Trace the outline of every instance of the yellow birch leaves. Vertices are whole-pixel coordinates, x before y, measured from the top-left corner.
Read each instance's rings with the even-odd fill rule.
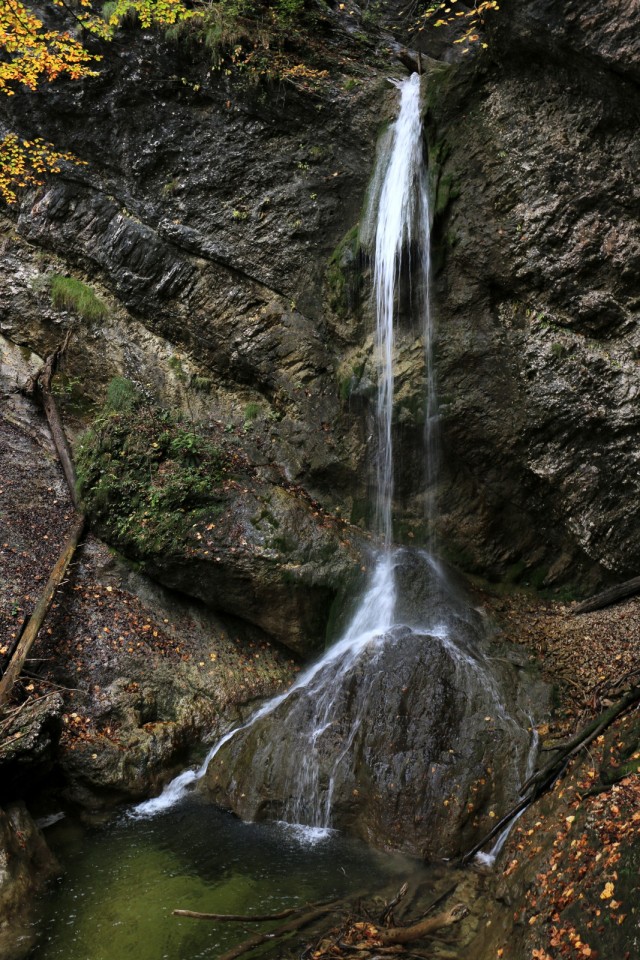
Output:
[[[0,0],[0,93],[11,97],[22,87],[34,91],[43,82],[51,82],[61,77],[75,80],[96,75],[101,55],[88,51],[78,37],[69,31],[49,28],[32,10],[26,0]],[[135,14],[143,28],[174,24],[193,15],[182,0],[117,0],[107,5],[107,17],[95,13],[91,0],[53,0],[54,6],[70,13],[69,23],[105,40],[109,39],[124,16]],[[10,132],[0,143],[0,198],[9,204],[16,203],[18,189],[41,184],[46,174],[59,172],[61,162],[82,163],[70,153],[58,150],[40,138],[25,140]]]

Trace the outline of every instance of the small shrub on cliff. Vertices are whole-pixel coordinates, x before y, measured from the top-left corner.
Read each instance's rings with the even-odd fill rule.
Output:
[[[69,311],[86,320],[92,321],[101,319],[107,315],[107,307],[96,295],[89,286],[73,278],[63,276],[59,274],[53,274],[51,281],[51,298],[53,306],[60,310]]]
[[[216,513],[222,498],[221,482],[227,470],[226,456],[206,438],[185,427],[172,415],[146,400],[131,384],[119,378],[109,387],[109,399],[97,418],[81,439],[77,453],[78,490],[95,527],[110,543],[136,559],[147,560],[158,554],[180,553],[191,528],[199,517]]]
[[[190,42],[198,46],[203,45],[209,50],[214,69],[223,70],[227,74],[243,75],[246,80],[256,83],[262,80],[286,80],[304,89],[313,88],[328,77],[328,70],[315,68],[307,59],[307,41],[317,21],[320,7],[312,7],[306,0],[219,0],[215,3],[195,5],[191,18],[178,23],[167,31],[168,38]],[[300,62],[300,56],[304,51],[304,62]]]
[[[131,381],[123,377],[115,377],[110,382],[107,389],[107,394],[106,407],[112,411],[125,412],[130,412],[143,401],[143,396]]]

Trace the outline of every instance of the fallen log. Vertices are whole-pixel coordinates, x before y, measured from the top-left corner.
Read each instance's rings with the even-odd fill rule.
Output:
[[[540,770],[534,773],[523,785],[521,798],[476,845],[461,858],[461,864],[466,864],[510,822],[529,805],[537,800],[561,776],[569,762],[577,753],[595,739],[629,708],[640,701],[640,686],[635,686],[622,698],[588,724],[569,741],[554,748],[556,755]]]
[[[640,593],[640,577],[639,576],[607,589],[575,606],[572,611],[572,615],[577,615],[598,610]]]
[[[76,490],[76,474],[70,449],[55,400],[51,390],[52,380],[57,368],[59,360],[67,348],[71,334],[69,329],[63,341],[46,359],[39,371],[32,377],[27,386],[27,391],[37,395],[41,401],[49,426],[58,457],[63,470],[74,506],[79,510],[79,506]]]
[[[433,917],[430,917],[408,927],[395,927],[380,930],[378,936],[383,945],[404,944],[423,939],[438,930],[459,922],[468,915],[468,908],[463,904],[457,904],[449,909]]]
[[[23,628],[0,683],[0,709],[7,702],[52,603],[56,592],[64,580],[70,563],[87,526],[87,518],[81,513],[74,524],[55,565],[30,617]],[[43,365],[27,385],[27,391],[38,395],[43,405],[53,440],[65,477],[74,506],[78,510],[78,502],[76,490],[76,477],[71,453],[51,388],[52,379],[60,357],[67,348],[71,332],[69,330],[64,340],[45,361]]]
[[[548,764],[528,779],[523,786],[523,790],[546,780],[560,764],[566,764],[578,751],[598,737],[613,721],[631,706],[640,701],[640,686],[635,686],[626,695],[593,720],[568,742],[555,748],[558,752],[558,756],[550,760]]]
[[[250,953],[265,943],[282,938],[310,924],[331,912],[341,901],[334,901],[323,905],[319,906],[268,932],[257,934],[219,956],[216,960],[232,960]]]
[[[86,518],[82,516],[77,519],[42,592],[5,672],[0,681],[0,709],[8,701],[10,694],[52,603],[56,592],[64,578],[86,526]]]
[[[267,922],[282,919],[300,911],[300,908],[293,907],[284,910],[278,913],[265,915],[231,915],[225,914],[205,913],[182,909],[176,909],[172,911],[172,915],[182,917],[223,922],[227,921],[231,922]]]

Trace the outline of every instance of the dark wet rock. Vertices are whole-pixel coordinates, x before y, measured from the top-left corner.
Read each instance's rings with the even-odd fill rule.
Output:
[[[51,771],[55,763],[62,724],[63,699],[60,693],[52,692],[47,696],[28,702],[17,708],[3,721],[0,743],[0,794],[3,798],[21,796],[26,789],[43,780]]]
[[[191,761],[199,758],[204,745],[218,738],[228,725],[239,720],[257,699],[277,693],[289,681],[295,667],[290,658],[270,644],[265,634],[248,623],[218,616],[205,606],[170,592],[111,556],[103,545],[91,539],[84,548],[70,588],[50,622],[51,634],[38,642],[37,655],[43,658],[42,680],[62,685],[66,689],[62,739],[57,750],[58,788],[66,800],[86,811],[99,811],[119,803],[140,800],[160,791],[163,784]]]
[[[247,819],[280,818],[315,825],[330,825],[351,831],[378,846],[404,850],[431,860],[463,854],[515,801],[530,758],[530,723],[534,710],[542,711],[546,693],[502,650],[487,648],[477,616],[447,591],[437,600],[422,562],[408,554],[398,593],[406,598],[398,617],[415,627],[397,627],[388,635],[370,643],[345,671],[338,661],[327,663],[308,685],[294,690],[275,709],[231,738],[212,759],[202,788],[214,800]],[[420,587],[430,599],[429,618],[425,620]]]
[[[62,791],[66,800],[94,811],[114,803],[147,797],[190,760],[203,742],[216,737],[258,698],[278,692],[295,670],[290,655],[273,648],[264,632],[248,623],[217,615],[202,604],[176,596],[113,556],[104,545],[90,537],[79,552],[32,651],[23,683],[18,685],[25,697],[42,698],[21,706],[3,720],[0,745],[0,793],[4,799],[24,795],[25,791]],[[73,514],[59,465],[49,452],[49,440],[36,412],[20,394],[12,392],[13,370],[21,378],[38,361],[9,350],[5,354],[5,413],[16,421],[0,420],[2,492],[0,555],[0,620],[8,650],[55,562]]]
[[[22,803],[13,803],[0,810],[0,957],[4,960],[21,960],[29,951],[33,944],[34,934],[29,925],[32,898],[58,870],[57,863],[48,848],[42,834]]]
[[[428,79],[427,139],[436,198],[434,236],[438,330],[437,360],[443,438],[442,541],[458,562],[470,569],[543,587],[564,583],[582,591],[601,579],[625,579],[638,569],[638,474],[635,454],[640,384],[637,359],[640,346],[638,264],[640,253],[635,172],[639,163],[637,128],[640,106],[636,77],[640,60],[632,6],[539,3],[511,3],[508,16],[494,18],[488,58],[452,66],[432,64]]]
[[[193,538],[182,556],[149,557],[146,570],[165,585],[202,600],[222,612],[239,617],[258,627],[273,639],[299,654],[308,655],[323,648],[332,619],[332,608],[336,600],[343,601],[349,587],[360,575],[359,549],[346,539],[350,534],[333,524],[319,525],[312,506],[282,487],[253,484],[251,490],[238,491],[237,499],[228,502],[224,515],[212,514],[216,529],[206,534],[206,548],[197,544],[198,533],[209,526],[206,516],[193,531]]]
[[[321,503],[363,523],[368,517],[368,464],[374,378],[367,339],[366,264],[355,235],[372,169],[379,124],[393,114],[396,95],[384,84],[388,70],[366,44],[350,52],[370,62],[364,70],[343,61],[317,95],[287,88],[282,96],[209,75],[204,62],[172,44],[140,39],[132,30],[119,38],[117,64],[106,59],[102,76],[84,84],[58,84],[36,97],[17,96],[7,108],[25,136],[36,131],[90,161],[25,196],[17,220],[5,221],[4,247],[7,269],[0,280],[0,325],[10,340],[43,356],[60,337],[60,328],[74,322],[77,332],[64,373],[83,382],[84,403],[101,396],[114,373],[134,377],[155,398],[237,430],[252,461],[305,486]],[[439,334],[436,359],[442,410],[442,540],[454,560],[466,568],[533,584],[589,590],[596,582],[635,573],[639,560],[633,529],[638,498],[633,439],[637,431],[638,270],[637,196],[638,43],[630,3],[589,5],[517,0],[491,18],[486,52],[478,44],[465,58],[446,46],[447,33],[425,31],[410,44],[439,57],[428,66],[427,138],[434,191],[435,309]],[[397,402],[398,533],[423,531],[419,336],[404,331]],[[109,308],[99,325],[52,310],[45,286],[56,272],[70,273],[94,287]],[[257,405],[262,413],[249,431],[245,413]],[[341,32],[339,44],[361,43]]]

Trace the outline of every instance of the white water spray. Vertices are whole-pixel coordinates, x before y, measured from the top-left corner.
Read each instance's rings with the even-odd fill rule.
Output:
[[[399,116],[393,128],[391,152],[379,197],[372,193],[370,205],[377,208],[375,237],[374,290],[376,310],[376,334],[379,372],[377,410],[378,443],[377,466],[377,521],[385,549],[389,551],[392,541],[392,505],[394,485],[394,468],[392,427],[393,423],[395,328],[398,289],[403,257],[409,255],[413,244],[418,244],[421,251],[427,251],[422,260],[423,276],[418,278],[428,312],[428,286],[429,214],[425,167],[423,157],[419,75],[413,74],[407,81],[391,81],[400,89],[401,99]],[[370,209],[368,219],[374,212]]]

